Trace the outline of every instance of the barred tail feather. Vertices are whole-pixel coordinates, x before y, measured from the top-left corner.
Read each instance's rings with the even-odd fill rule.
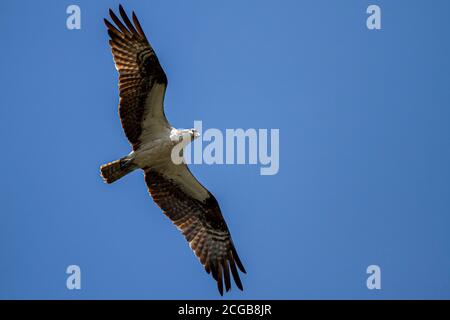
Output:
[[[138,168],[134,164],[125,157],[118,160],[105,164],[100,167],[101,175],[104,181],[109,184],[112,183]]]

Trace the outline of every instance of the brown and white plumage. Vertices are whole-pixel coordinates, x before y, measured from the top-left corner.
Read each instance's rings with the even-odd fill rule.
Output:
[[[122,24],[120,20],[110,8],[110,16],[119,29],[113,26],[108,20],[104,20],[111,38],[109,42],[111,47],[116,67],[119,73],[119,90],[120,100],[119,113],[123,128],[128,139],[135,150],[139,147],[144,129],[143,123],[146,117],[151,117],[159,121],[158,125],[169,126],[165,117],[163,107],[163,101],[165,92],[167,85],[167,78],[162,68],[154,51],[150,45],[134,12],[132,16],[135,28],[120,5],[119,11],[126,26]],[[155,103],[149,103],[152,98]]]
[[[167,85],[167,78],[154,51],[148,41],[134,12],[130,21],[121,5],[119,11],[123,22],[110,10],[111,19],[117,27],[105,19],[115,64],[119,74],[119,114],[124,131],[133,149],[129,155],[101,167],[101,172],[105,182],[112,183],[132,171],[139,168],[144,170],[146,183],[153,200],[181,231],[207,272],[211,274],[216,281],[220,294],[223,294],[224,283],[227,292],[231,287],[230,272],[238,288],[243,289],[238,270],[246,272],[239,258],[217,201],[213,195],[199,183],[189,170],[186,164],[175,164],[171,157],[172,148],[179,143],[185,143],[184,138],[187,133],[194,140],[197,136],[195,130],[178,130],[171,127],[164,114],[164,96]]]

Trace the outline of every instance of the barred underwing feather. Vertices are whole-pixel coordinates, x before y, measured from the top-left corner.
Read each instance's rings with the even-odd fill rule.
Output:
[[[116,68],[119,73],[119,94],[120,98],[119,109],[119,114],[124,131],[134,150],[137,150],[141,142],[141,136],[144,131],[153,129],[145,127],[148,125],[144,120],[146,115],[160,115],[161,119],[155,119],[165,126],[169,126],[164,114],[162,101],[164,100],[165,89],[167,86],[167,78],[154,51],[148,41],[134,12],[133,17],[134,26],[126,14],[122,6],[119,7],[120,14],[125,24],[116,16],[112,10],[108,11],[115,26],[105,18],[104,21],[110,37],[109,44],[110,44]],[[155,84],[163,84],[164,90],[155,90]],[[159,99],[148,99],[151,94],[162,95]],[[155,100],[161,101],[161,103],[154,103]],[[158,109],[158,112],[152,112],[152,110]]]
[[[243,288],[236,266],[244,273],[246,272],[238,256],[225,221],[221,213],[220,208],[214,196],[210,193],[208,198],[204,202],[194,198],[186,194],[177,182],[163,173],[151,169],[145,170],[145,180],[150,193],[154,200],[163,211],[180,230],[188,242],[191,248],[205,268],[208,273],[211,271],[213,278],[217,281],[217,285],[220,293],[223,294],[223,281],[225,281],[225,288],[227,292],[231,288],[229,271],[231,266],[232,274],[236,284],[239,289],[243,290]],[[187,166],[183,169],[187,170]]]

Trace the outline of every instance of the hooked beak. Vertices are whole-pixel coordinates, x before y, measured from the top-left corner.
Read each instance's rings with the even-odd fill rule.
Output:
[[[196,130],[195,129],[193,133],[194,135],[194,139],[195,139],[199,137],[200,137],[200,133]]]

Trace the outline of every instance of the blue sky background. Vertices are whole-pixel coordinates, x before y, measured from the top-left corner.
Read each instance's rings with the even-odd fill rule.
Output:
[[[224,299],[309,299],[450,298],[450,139],[450,34],[450,1],[223,1],[151,1],[122,1],[128,11],[135,10],[170,79],[166,99],[166,115],[175,127],[193,127],[193,120],[202,120],[204,128],[280,128],[280,172],[274,176],[260,176],[258,165],[190,166],[197,177],[217,196],[248,274],[241,277],[246,291],[232,290]],[[214,281],[206,274],[184,239],[149,197],[140,171],[112,185],[105,185],[99,176],[99,165],[127,154],[130,150],[117,116],[117,79],[102,19],[107,16],[109,6],[117,9],[119,1],[1,1],[0,6],[1,53],[0,138],[2,175],[0,185],[0,298],[75,298],[175,299],[220,298]],[[82,290],[67,291],[65,268],[72,263],[82,267]],[[77,3],[82,9],[82,30],[66,30],[66,6]],[[369,31],[366,27],[367,5],[378,4],[382,10],[382,31]],[[382,290],[366,289],[366,268],[375,263],[382,269]]]

